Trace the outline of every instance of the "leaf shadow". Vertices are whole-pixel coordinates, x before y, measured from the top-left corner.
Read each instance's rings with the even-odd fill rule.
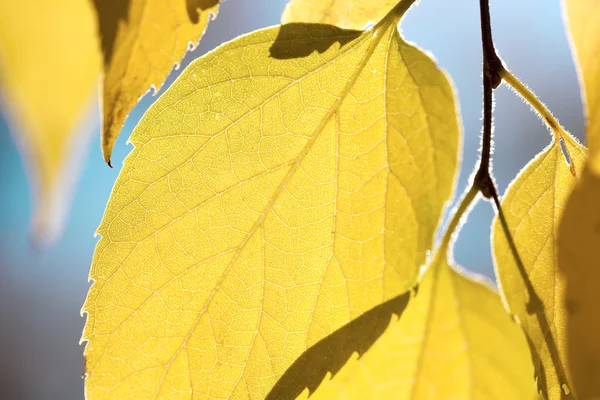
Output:
[[[548,399],[548,393],[547,389],[548,385],[546,376],[545,371],[541,363],[541,358],[533,342],[527,332],[524,332],[533,362],[537,388],[537,392],[542,395],[542,399]]]
[[[564,385],[568,385],[567,375],[560,357],[559,351],[546,315],[546,307],[536,291],[526,269],[522,260],[519,255],[520,253],[512,237],[504,235],[507,239],[516,263],[519,274],[522,279],[529,298],[526,304],[526,312],[530,315],[536,318],[551,360],[551,366],[545,365],[533,342],[524,329],[530,349],[537,379],[538,389],[547,399],[550,392],[545,368],[553,368],[558,379],[561,385],[561,400],[574,399],[572,390],[565,391]],[[505,232],[509,232],[508,225],[504,213],[497,195],[493,198],[497,208],[499,218]]]
[[[101,48],[105,65],[109,65],[114,55],[114,47],[121,23],[129,23],[132,0],[91,0],[96,11],[99,34],[101,41]],[[198,23],[200,18],[200,11],[208,10],[218,4],[222,0],[176,0],[177,1],[186,1],[186,8],[189,20],[194,24]]]
[[[595,332],[600,326],[600,313],[597,309],[600,305],[600,261],[598,261],[598,252],[600,248],[600,178],[586,166],[567,201],[558,230],[558,257],[559,269],[566,282],[566,308],[567,312],[566,331],[566,341],[568,366],[573,384],[573,390],[578,397],[587,399],[600,398],[600,342]]]
[[[191,22],[195,24],[199,22],[200,14],[198,10],[205,11],[213,7],[218,4],[221,0],[186,0],[186,7],[189,18]]]
[[[315,51],[319,53],[323,53],[329,49],[335,42],[339,43],[340,48],[360,36],[363,31],[343,29],[332,25],[309,23],[289,23],[281,26],[277,36],[270,49],[270,56],[274,58],[283,60],[307,57]]]
[[[375,342],[381,336],[392,321],[392,314],[400,318],[406,307],[411,296],[411,292],[407,292],[392,299],[368,311],[318,342],[306,350],[286,371],[280,378],[267,396],[266,400],[296,399],[307,387],[312,395],[324,379],[328,372],[335,376],[355,352],[361,357]]]
[[[121,0],[117,1],[111,0],[91,0],[96,11],[101,48],[105,65],[109,65],[114,54],[114,48],[120,23],[129,21],[129,13],[131,5],[131,0]]]

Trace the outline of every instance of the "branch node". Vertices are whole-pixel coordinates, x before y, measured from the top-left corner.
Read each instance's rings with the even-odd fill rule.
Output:
[[[494,181],[490,175],[488,168],[480,168],[477,172],[474,178],[474,185],[479,191],[485,199],[490,199],[494,197],[497,193]]]

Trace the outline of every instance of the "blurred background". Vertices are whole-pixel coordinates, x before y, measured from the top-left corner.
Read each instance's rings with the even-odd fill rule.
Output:
[[[98,117],[89,129],[93,137],[75,194],[65,230],[57,244],[45,249],[35,248],[29,236],[32,201],[23,162],[10,134],[5,109],[0,109],[0,398],[7,400],[35,399],[54,400],[83,399],[83,347],[78,344],[85,319],[79,315],[89,286],[88,274],[96,240],[94,235],[123,159],[131,149],[126,140],[143,113],[155,98],[147,94],[130,115],[114,150],[112,170],[104,164],[100,152]],[[499,53],[509,69],[531,88],[571,133],[582,141],[584,126],[578,84],[563,23],[560,0],[490,0],[494,39]],[[404,37],[434,55],[438,62],[451,76],[459,97],[464,131],[463,162],[456,194],[466,190],[467,181],[477,160],[481,125],[481,51],[478,0],[422,0],[405,17],[401,27]],[[550,143],[550,135],[541,121],[523,102],[503,85],[496,91],[494,172],[501,193],[528,161]],[[182,67],[224,42],[251,31],[278,23],[287,0],[226,0],[222,4],[217,20],[212,22],[196,50],[185,57]],[[489,242],[490,226],[494,213],[490,203],[480,202],[472,212],[456,243],[455,260],[464,267],[492,278],[494,274]],[[172,72],[161,92],[178,76],[181,70]]]

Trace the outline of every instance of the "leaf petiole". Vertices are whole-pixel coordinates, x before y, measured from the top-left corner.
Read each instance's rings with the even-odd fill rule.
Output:
[[[517,78],[513,74],[503,67],[499,72],[502,79],[535,110],[546,123],[552,132],[557,143],[561,139],[565,141],[571,141],[570,137],[566,133],[564,129],[553,115],[543,103],[536,97],[534,93],[530,90]],[[569,158],[570,170],[575,177],[576,173],[575,164],[573,158],[569,152],[568,147],[565,145],[565,150]]]
[[[471,205],[476,198],[480,190],[474,182],[468,191],[463,196],[459,204],[453,213],[451,221],[448,223],[441,241],[435,253],[433,260],[432,265],[436,265],[446,254],[449,246],[455,236],[463,218]]]
[[[373,31],[377,31],[381,26],[386,25],[386,26],[390,23],[398,23],[408,9],[414,4],[416,0],[401,0],[373,27]]]

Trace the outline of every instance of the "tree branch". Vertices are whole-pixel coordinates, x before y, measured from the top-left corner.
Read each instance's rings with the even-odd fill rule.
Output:
[[[551,358],[556,374],[563,384],[567,383],[566,375],[564,371],[550,325],[545,313],[545,306],[536,291],[519,254],[515,241],[510,230],[501,205],[497,190],[490,171],[490,163],[492,143],[493,109],[493,90],[499,86],[504,77],[513,77],[504,67],[494,48],[492,36],[489,8],[489,0],[480,0],[480,11],[483,58],[483,125],[480,163],[474,179],[474,186],[478,188],[484,197],[493,199],[502,228],[512,254],[529,296],[526,310],[529,315],[535,315]],[[545,118],[552,129],[556,129],[557,124],[553,118]],[[532,103],[530,98],[526,99],[539,111],[540,107],[537,103]],[[560,398],[572,398],[563,391]],[[547,397],[547,387],[542,389]],[[511,86],[515,87],[515,83],[511,81]]]

